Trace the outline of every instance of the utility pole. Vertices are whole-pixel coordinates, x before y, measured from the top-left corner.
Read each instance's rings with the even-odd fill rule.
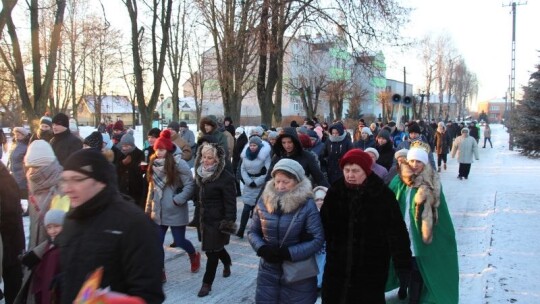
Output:
[[[515,102],[515,66],[516,44],[516,5],[524,5],[528,2],[523,2],[517,3],[513,1],[507,5],[503,5],[503,7],[512,6],[512,40],[511,59],[511,63],[510,86],[510,112],[512,116],[514,108]],[[513,131],[509,130],[509,150],[513,151],[513,137],[512,132]]]

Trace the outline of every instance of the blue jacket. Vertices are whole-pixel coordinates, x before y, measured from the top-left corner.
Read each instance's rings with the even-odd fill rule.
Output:
[[[273,181],[268,182],[261,198],[258,202],[253,215],[253,223],[248,234],[249,241],[255,252],[263,245],[279,247],[295,213],[300,208],[298,215],[284,244],[288,249],[293,262],[307,259],[321,250],[324,240],[324,235],[320,217],[317,207],[311,198],[311,185],[308,179],[304,179],[292,190],[279,196],[273,185]],[[281,263],[270,263],[261,258],[258,271],[256,293],[256,303],[315,303],[317,296],[317,280],[315,276],[298,282],[288,284],[281,281],[282,272]]]

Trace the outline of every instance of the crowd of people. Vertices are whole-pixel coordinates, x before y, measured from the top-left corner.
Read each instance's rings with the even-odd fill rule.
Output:
[[[4,183],[0,191],[3,255],[2,265],[6,303],[72,303],[89,273],[103,266],[102,286],[149,303],[161,303],[166,299],[161,285],[167,281],[164,257],[165,234],[170,229],[174,242],[168,246],[182,248],[190,258],[189,272],[196,273],[201,269],[201,251],[208,257],[198,297],[211,294],[219,262],[223,263],[223,278],[231,276],[232,260],[226,249],[231,237],[246,238],[260,259],[255,294],[256,303],[314,303],[319,295],[324,303],[385,303],[385,292],[397,288],[399,299],[409,299],[409,303],[458,303],[458,263],[454,229],[439,179],[439,172],[447,170],[447,154],[459,159],[458,179],[468,179],[472,162],[478,159],[479,128],[473,123],[468,126],[456,123],[413,121],[402,124],[359,121],[352,131],[340,120],[330,124],[307,118],[301,126],[295,121],[283,128],[252,127],[248,132],[244,127],[234,127],[232,119],[226,117],[221,125],[213,115],[200,119],[197,137],[185,122],[172,122],[163,130],[156,128],[149,130],[142,150],[136,146],[133,131],[119,121],[109,128],[101,125],[86,138],[80,138],[75,121],[61,112],[52,117],[42,116],[35,134],[22,127],[14,128],[7,164],[0,163],[0,179]],[[29,200],[29,243],[25,244],[20,201],[23,197]],[[200,246],[185,238],[188,226],[196,227]],[[239,196],[245,205],[238,220],[236,203]],[[491,142],[490,128],[484,128],[484,145]],[[307,278],[289,274],[291,267],[298,273],[310,273]],[[190,222],[189,208],[195,208]]]

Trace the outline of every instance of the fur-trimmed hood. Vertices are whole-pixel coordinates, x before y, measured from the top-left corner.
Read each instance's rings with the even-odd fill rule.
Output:
[[[195,180],[198,186],[200,186],[206,182],[210,182],[214,181],[219,178],[225,167],[225,152],[223,148],[219,144],[215,143],[204,143],[211,145],[217,149],[217,153],[218,161],[217,167],[214,173],[208,178],[203,181],[203,178],[197,173],[199,168],[201,165],[201,159],[202,157],[201,152],[204,145],[200,145],[197,149],[197,154],[194,167],[195,171]]]
[[[291,138],[292,141],[294,145],[294,149],[292,153],[291,152],[292,156],[297,156],[301,154],[303,150],[295,128],[288,127],[283,129],[283,133],[278,136],[275,143],[273,147],[274,154],[280,157],[288,156],[284,149],[281,142],[283,138],[287,137]]]
[[[273,214],[278,208],[278,202],[281,204],[281,210],[285,213],[292,213],[305,204],[308,199],[313,197],[311,181],[305,178],[300,182],[290,191],[282,194],[275,189],[273,179],[268,182],[267,183],[263,192],[262,197],[263,202],[268,212]]]
[[[210,116],[202,117],[199,123],[199,129],[203,134],[207,134],[205,131],[204,125],[206,124],[214,126],[213,127],[213,131],[211,132],[214,132],[219,129],[218,128],[217,119],[216,121],[215,117]]]

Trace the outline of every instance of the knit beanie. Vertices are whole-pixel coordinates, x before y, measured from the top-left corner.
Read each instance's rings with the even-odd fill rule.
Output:
[[[388,141],[390,141],[390,133],[386,130],[384,129],[382,130],[378,133],[377,138],[383,138],[387,140]]]
[[[465,127],[462,129],[461,128],[461,133],[467,133],[468,134],[469,133],[469,129]]]
[[[298,138],[301,144],[302,148],[307,149],[311,148],[312,147],[312,143],[310,138],[307,134],[301,133],[299,133],[298,136]]]
[[[418,124],[414,123],[408,126],[408,132],[411,133],[415,133],[420,134],[421,132],[420,126]]]
[[[148,131],[147,136],[150,136],[155,138],[159,138],[161,131],[159,128],[153,128]]]
[[[47,141],[43,140],[34,140],[28,147],[24,160],[25,166],[30,167],[42,167],[47,166],[55,161],[56,157],[54,152],[51,146]]]
[[[64,128],[69,128],[69,119],[67,115],[63,113],[59,113],[55,115],[52,120],[52,124],[60,125],[66,127]]]
[[[44,217],[44,225],[46,226],[50,224],[52,224],[63,225],[65,216],[65,211],[58,209],[51,209],[46,212],[46,213]]]
[[[371,129],[368,127],[363,127],[361,131],[361,133],[365,133],[369,135],[370,136],[372,136],[373,135]]]
[[[105,157],[101,152],[94,149],[82,149],[70,155],[64,164],[64,171],[75,171],[108,185],[117,183],[116,178],[115,169],[113,166]]]
[[[17,127],[13,128],[13,131],[21,134],[24,136],[27,136],[29,132],[23,127]]]
[[[175,146],[171,140],[171,132],[168,130],[163,130],[158,138],[155,142],[153,148],[156,152],[159,149],[165,149],[168,151],[172,152],[175,150]]]
[[[251,129],[250,136],[254,136],[255,135],[261,137],[262,137],[264,133],[264,129],[262,127],[258,126]]]
[[[403,149],[396,151],[394,155],[394,156],[396,160],[400,157],[407,157],[408,151],[410,150],[406,149]]]
[[[188,126],[186,122],[185,121],[181,121],[179,124],[179,128],[180,127],[188,128]]]
[[[260,147],[263,143],[262,144],[262,139],[258,136],[252,136],[249,140],[249,144],[255,144]]]
[[[237,127],[235,130],[235,138],[238,139],[240,135],[242,135],[245,131],[243,127]]]
[[[103,147],[103,137],[101,133],[97,131],[94,131],[84,139],[84,144],[92,148],[97,148],[95,149],[101,150]]]
[[[177,132],[177,133],[179,132],[180,124],[177,122],[173,121],[168,124],[167,128],[171,129]]]
[[[311,138],[313,138],[318,139],[319,138],[317,133],[313,130],[308,130],[307,135]]]
[[[129,145],[133,147],[135,147],[135,143],[134,136],[133,137],[134,131],[131,129],[130,129],[123,135],[119,143],[119,146],[125,145]]]
[[[78,130],[78,125],[76,120],[72,118],[70,119],[69,120],[69,128],[71,132],[77,132]]]
[[[341,159],[339,165],[342,170],[346,164],[355,164],[359,165],[366,174],[366,175],[370,175],[372,171],[371,169],[373,162],[372,158],[365,152],[360,149],[356,148],[348,151]]]
[[[45,124],[49,126],[52,126],[52,119],[48,116],[42,116],[40,120],[40,125],[43,124]]]
[[[267,138],[270,139],[276,139],[278,137],[279,133],[275,131],[270,131],[269,133],[268,131],[268,135]]]
[[[408,151],[407,156],[407,160],[416,160],[422,162],[423,164],[427,164],[429,163],[428,156],[427,152],[423,149],[421,148],[412,148]]]
[[[298,128],[297,129],[297,133],[300,134],[305,134],[307,135],[309,129],[307,127],[303,126],[302,126]]]
[[[320,126],[318,126],[314,128],[314,130],[317,134],[320,140],[322,140],[323,136],[323,128]]]
[[[328,188],[323,186],[316,186],[312,191],[314,195],[314,200],[320,199],[324,199],[326,195]]]
[[[375,155],[375,159],[378,160],[379,156],[379,152],[374,148],[371,147],[366,149],[365,148],[364,152],[369,153],[371,153]]]
[[[282,170],[280,171],[285,171],[294,175],[296,179],[298,182],[302,181],[305,177],[305,172],[302,166],[296,161],[291,159],[285,158],[283,158],[276,163],[273,169],[271,174],[272,178],[274,178],[277,171]]]
[[[113,130],[118,130],[123,131],[124,129],[124,124],[122,120],[119,120],[115,122],[113,126]]]

